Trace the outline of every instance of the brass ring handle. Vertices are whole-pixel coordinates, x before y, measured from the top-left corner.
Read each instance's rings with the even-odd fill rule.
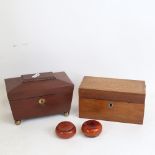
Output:
[[[40,98],[38,101],[38,104],[41,105],[45,105],[46,101],[44,98]]]

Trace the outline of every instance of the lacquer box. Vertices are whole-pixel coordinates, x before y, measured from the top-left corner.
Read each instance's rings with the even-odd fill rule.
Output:
[[[65,72],[58,72],[54,73],[50,72],[46,72],[46,73],[33,74],[27,75],[23,75],[20,77],[5,79],[7,94],[11,108],[14,119],[16,124],[20,124],[22,120],[37,117],[55,114],[63,114],[68,115],[70,111],[71,105],[72,97],[74,86],[73,84]]]
[[[128,123],[143,124],[144,111],[145,103],[145,82],[143,81],[130,80],[118,79],[95,77],[85,76],[79,88],[79,117],[83,118],[96,119],[101,119],[109,121],[115,121]]]

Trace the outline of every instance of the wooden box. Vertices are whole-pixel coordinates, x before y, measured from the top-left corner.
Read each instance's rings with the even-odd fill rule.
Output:
[[[107,78],[97,77],[93,77],[85,76],[80,86],[79,91],[79,117],[84,118],[97,119],[101,119],[109,121],[115,121],[127,123],[143,124],[144,111],[145,99],[145,82],[143,81],[129,80],[117,79]]]
[[[21,120],[30,118],[43,116],[47,115],[56,114],[62,113],[66,115],[69,114],[69,113],[71,106],[72,97],[74,86],[70,79],[68,77],[65,73],[66,72],[58,72],[56,73],[48,72],[46,73],[34,74],[27,75],[23,75],[20,77],[5,79],[7,94],[10,104],[13,116],[16,124],[20,124]]]

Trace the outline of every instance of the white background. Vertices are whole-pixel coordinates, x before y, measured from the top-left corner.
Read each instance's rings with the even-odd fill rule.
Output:
[[[0,155],[46,155],[62,154],[71,155],[75,154],[79,155],[86,154],[90,155],[95,154],[114,155],[155,155],[155,69],[154,71],[155,63],[155,0],[0,0]],[[103,125],[103,132],[99,137],[92,139],[84,137],[80,130],[81,124],[87,119],[82,119],[78,118],[78,95],[77,91],[80,83],[84,75],[110,77],[142,80],[146,80],[147,92],[144,125],[138,125],[100,121]],[[74,97],[70,116],[66,118],[60,115],[46,117],[42,118],[26,120],[19,126],[15,126],[7,98],[3,79],[5,78],[18,76],[22,74],[26,74],[46,71],[65,71],[75,84]],[[72,138],[67,140],[63,140],[56,137],[54,130],[56,125],[62,120],[70,120],[77,126],[77,134]]]

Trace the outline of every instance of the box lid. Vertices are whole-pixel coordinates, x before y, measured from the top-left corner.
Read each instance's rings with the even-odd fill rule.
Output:
[[[132,80],[118,79],[108,78],[96,77],[86,76],[84,77],[79,89],[79,97],[90,98],[96,99],[100,99],[116,101],[123,101],[135,103],[144,103],[145,101],[145,83],[144,81]]]
[[[55,73],[49,72],[45,72],[47,73],[39,73],[35,74],[23,75],[20,77],[5,79],[6,88],[9,101],[10,100],[16,100],[33,97],[46,95],[55,94],[62,93],[60,94],[70,93],[72,90],[74,86],[73,84],[65,72],[59,72]]]

